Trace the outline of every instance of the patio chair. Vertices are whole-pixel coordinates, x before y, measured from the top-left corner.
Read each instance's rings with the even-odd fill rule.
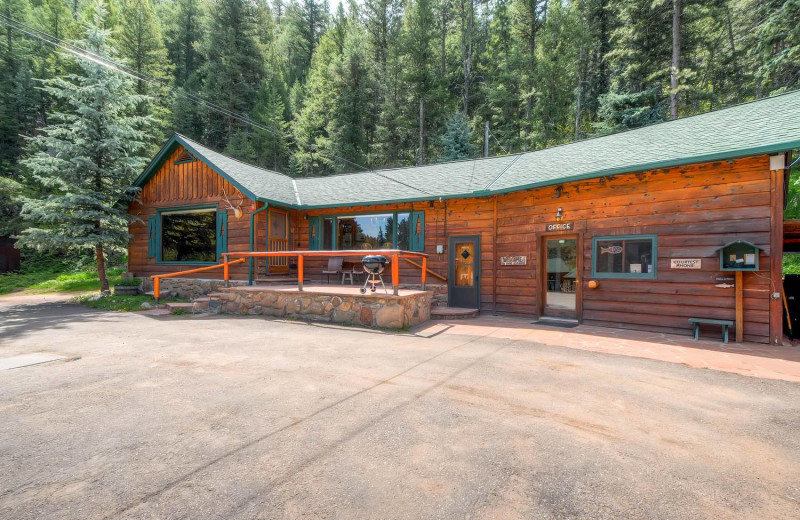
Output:
[[[351,270],[345,271],[342,272],[342,285],[349,277],[350,285],[354,285],[354,280],[360,283],[360,278],[364,271],[360,264],[358,265],[353,265]]]
[[[327,279],[327,283],[330,284],[330,279],[331,275],[335,276],[337,279],[342,271],[343,257],[329,257],[327,269],[322,270],[322,275],[326,275]]]

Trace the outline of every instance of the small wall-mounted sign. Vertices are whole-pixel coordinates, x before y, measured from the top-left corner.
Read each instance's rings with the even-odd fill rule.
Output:
[[[701,269],[701,259],[671,259],[671,269]]]
[[[500,258],[500,265],[507,266],[521,266],[527,264],[527,256],[504,256]]]
[[[574,229],[574,222],[560,222],[556,223],[546,224],[546,229],[548,232],[555,231],[568,231]]]

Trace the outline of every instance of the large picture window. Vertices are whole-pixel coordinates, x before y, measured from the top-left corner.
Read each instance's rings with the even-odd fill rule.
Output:
[[[325,216],[320,218],[321,234],[320,248],[326,250],[383,249],[396,249],[409,250],[411,246],[411,236],[414,232],[411,228],[411,212],[402,212],[400,213],[381,213],[357,215]],[[420,230],[423,225],[421,219]]]
[[[597,237],[593,238],[592,259],[592,276],[600,278],[633,278],[652,279],[656,278],[657,254],[657,240],[655,235],[635,235],[637,236]]]
[[[194,262],[215,262],[217,258],[217,213],[215,208],[162,212],[160,225],[161,233],[160,237],[161,251],[160,260],[164,262],[177,262],[181,263]]]

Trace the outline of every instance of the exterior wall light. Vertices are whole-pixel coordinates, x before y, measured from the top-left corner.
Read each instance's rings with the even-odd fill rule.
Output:
[[[599,285],[598,282],[594,280],[590,280],[588,283],[588,287],[592,289],[596,289]]]
[[[555,218],[556,222],[561,222],[563,218],[562,209],[563,208],[559,207]]]

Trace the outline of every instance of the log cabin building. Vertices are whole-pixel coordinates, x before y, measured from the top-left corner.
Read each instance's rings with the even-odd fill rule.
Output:
[[[790,93],[692,117],[526,153],[430,165],[310,178],[293,178],[232,159],[178,134],[172,137],[135,182],[142,192],[129,211],[137,219],[130,225],[129,270],[139,277],[167,273],[218,263],[224,251],[340,250],[394,248],[428,253],[428,269],[446,281],[449,306],[476,308],[484,312],[578,320],[584,324],[691,335],[690,317],[732,320],[736,309],[731,273],[721,270],[719,247],[738,240],[756,245],[757,268],[743,273],[744,339],[775,344],[782,340],[781,264],[783,211],[790,151],[800,147],[800,93]],[[261,263],[232,265],[231,276],[239,281],[292,272],[291,258],[271,258]],[[403,261],[400,279],[419,280],[419,267]],[[324,269],[321,259],[304,267],[311,278]]]

